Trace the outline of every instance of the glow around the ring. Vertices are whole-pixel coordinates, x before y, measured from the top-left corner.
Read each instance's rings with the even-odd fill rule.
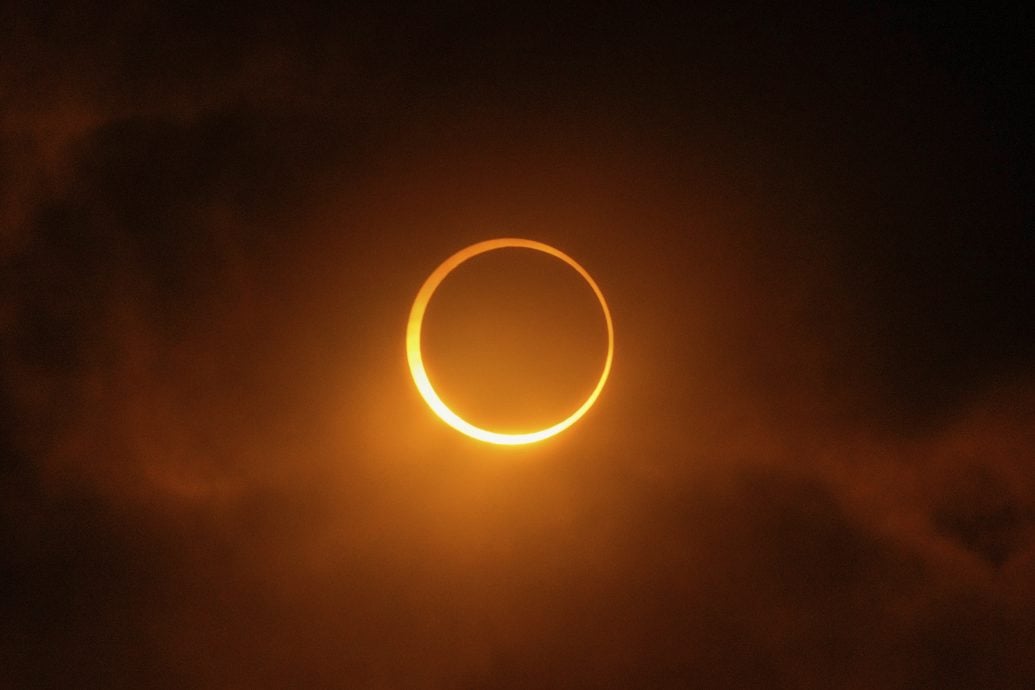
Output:
[[[536,442],[552,437],[571,426],[585,414],[598,398],[609,375],[613,359],[614,339],[612,319],[604,296],[597,284],[583,267],[568,255],[544,243],[518,238],[499,238],[473,244],[452,255],[435,269],[420,288],[410,311],[406,334],[406,345],[408,364],[417,389],[432,410],[444,421],[458,431],[478,440],[501,445],[518,445]],[[429,301],[440,284],[456,267],[473,257],[486,252],[504,248],[525,248],[540,251],[563,261],[579,273],[593,290],[603,311],[607,329],[607,354],[601,374],[592,392],[570,416],[546,428],[523,433],[500,433],[475,426],[454,413],[436,393],[425,370],[421,350],[422,324]]]

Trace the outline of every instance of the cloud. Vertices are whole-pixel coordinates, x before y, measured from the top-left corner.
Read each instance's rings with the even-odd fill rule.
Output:
[[[820,16],[844,31],[814,32],[802,16],[673,18],[559,10],[541,19],[418,10],[269,13],[212,8],[186,15],[146,5],[108,12],[74,4],[5,16],[0,74],[10,86],[0,118],[0,518],[0,662],[14,686],[392,686],[1021,687],[1035,672],[1028,654],[1035,635],[1035,487],[1033,483],[1029,252],[1016,182],[969,91],[884,16]],[[500,455],[440,429],[409,385],[401,348],[403,314],[428,268],[466,242],[526,230],[577,255],[607,292],[618,330],[615,372],[599,405],[557,442]]]

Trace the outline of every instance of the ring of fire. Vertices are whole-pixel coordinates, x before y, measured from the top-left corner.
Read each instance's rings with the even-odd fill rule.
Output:
[[[468,436],[485,442],[504,445],[518,445],[532,443],[549,438],[565,430],[581,418],[597,400],[609,375],[613,359],[614,339],[613,324],[608,306],[601,290],[586,270],[570,256],[547,244],[519,238],[499,238],[473,244],[455,253],[438,266],[426,280],[418,292],[410,312],[406,334],[406,351],[411,374],[419,392],[433,412],[451,427]],[[579,273],[593,291],[603,312],[607,330],[607,353],[601,374],[592,392],[570,416],[548,427],[524,433],[499,433],[473,425],[452,411],[435,391],[426,372],[421,351],[421,332],[426,309],[435,291],[445,278],[462,263],[482,253],[504,248],[525,248],[539,251],[561,260]]]

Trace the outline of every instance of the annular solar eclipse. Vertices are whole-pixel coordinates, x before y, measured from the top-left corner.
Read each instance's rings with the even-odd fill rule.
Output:
[[[613,361],[614,335],[612,319],[605,297],[596,282],[578,262],[563,252],[545,243],[519,238],[497,238],[473,244],[455,253],[440,264],[429,276],[418,291],[409,314],[406,335],[406,349],[409,368],[417,389],[432,411],[447,424],[465,435],[484,442],[503,445],[518,445],[532,443],[552,437],[574,425],[596,402],[608,378]],[[425,368],[421,347],[422,325],[428,305],[438,287],[452,271],[466,261],[483,253],[506,248],[523,248],[539,251],[562,261],[576,271],[588,284],[597,298],[605,320],[607,332],[607,352],[602,370],[593,390],[577,409],[567,417],[543,428],[520,433],[503,433],[477,426],[462,418],[451,409],[435,390]]]

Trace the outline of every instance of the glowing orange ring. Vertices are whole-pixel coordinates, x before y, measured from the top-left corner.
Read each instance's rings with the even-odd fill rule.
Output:
[[[432,272],[418,292],[410,312],[406,334],[407,358],[411,374],[418,390],[432,411],[453,428],[475,439],[495,444],[510,445],[526,444],[550,438],[571,426],[583,416],[595,402],[603,389],[612,365],[614,344],[613,325],[609,309],[600,288],[584,268],[568,255],[544,243],[518,238],[501,238],[481,242],[468,246],[449,257]],[[426,373],[421,352],[421,336],[422,324],[428,303],[441,282],[458,266],[469,259],[482,253],[503,248],[526,248],[540,251],[563,261],[579,273],[593,290],[603,311],[607,328],[608,348],[603,370],[593,391],[577,410],[565,419],[549,427],[526,433],[500,433],[481,428],[469,423],[453,412],[436,393]]]

